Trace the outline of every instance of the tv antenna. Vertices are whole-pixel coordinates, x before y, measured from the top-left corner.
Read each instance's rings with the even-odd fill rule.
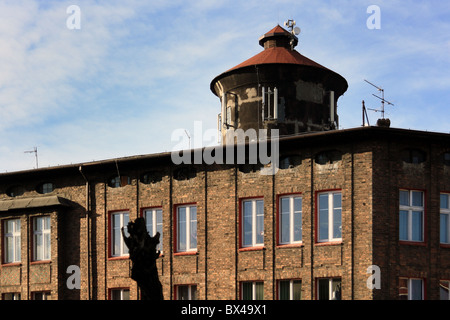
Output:
[[[380,92],[381,92],[381,97],[377,96],[379,95],[372,94],[372,95],[381,100],[381,109],[372,109],[368,108],[366,109],[371,110],[377,112],[381,112],[382,114],[382,119],[384,119],[384,115],[385,111],[384,109],[384,105],[386,102],[389,106],[390,105],[394,106],[395,105],[384,98],[384,89],[383,89],[380,87],[375,85],[367,80],[364,79],[364,81],[368,83],[374,87]]]
[[[35,154],[36,168],[37,170],[38,166],[38,158],[37,147],[34,147],[33,150],[29,151],[25,151],[24,153],[33,153]]]

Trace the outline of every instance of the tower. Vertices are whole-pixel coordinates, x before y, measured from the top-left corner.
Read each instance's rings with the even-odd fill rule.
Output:
[[[302,55],[294,49],[298,42],[299,27],[290,32],[278,25],[260,37],[259,43],[265,50],[219,75],[212,80],[210,88],[215,95],[221,99],[220,127],[223,145],[226,141],[225,136],[229,130],[267,129],[270,136],[270,129],[278,129],[281,136],[317,131],[333,130],[338,128],[337,100],[348,88],[347,82],[342,76]],[[290,20],[291,29],[295,23]]]

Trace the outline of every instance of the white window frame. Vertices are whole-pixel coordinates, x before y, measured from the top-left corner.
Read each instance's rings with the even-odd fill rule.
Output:
[[[130,289],[128,288],[113,288],[115,289],[110,289],[110,300],[130,300]],[[119,295],[119,299],[113,299],[113,295],[116,293],[120,294]],[[128,299],[124,299],[124,295],[126,291],[128,294]]]
[[[180,289],[185,288],[187,288],[187,293],[188,295],[187,300],[196,300],[198,299],[197,294],[197,285],[193,284],[194,285],[178,285],[176,286],[177,294],[177,300],[182,300],[181,298]]]
[[[288,282],[289,284],[289,300],[294,300],[294,282],[299,282],[300,284],[300,289],[301,291],[302,280],[300,279],[284,279],[282,280],[278,280],[278,295],[277,299],[280,300],[281,288],[282,281],[283,282]],[[301,296],[301,293],[300,294]]]
[[[51,216],[38,216],[33,218],[33,261],[42,261],[51,260]],[[39,236],[42,241],[42,245],[41,249],[37,248],[38,240]],[[40,224],[42,227],[42,229],[38,229],[38,220],[43,220]],[[48,221],[48,228],[45,228],[46,221]]]
[[[449,290],[450,284],[450,280],[440,280],[439,285],[440,287],[442,282],[446,282],[447,288],[448,301],[449,299],[450,301],[450,294]],[[440,299],[443,300],[445,299]]]
[[[16,263],[21,261],[21,223],[20,219],[8,219],[4,221],[4,228],[5,232],[4,237],[4,252],[5,252],[4,256],[5,260],[4,263]],[[13,230],[9,232],[6,232],[7,228],[7,224],[12,221]],[[12,259],[8,255],[9,248],[8,243],[8,239],[11,239],[9,243],[12,247]]]
[[[342,279],[339,277],[334,277],[332,278],[318,278],[316,282],[317,290],[317,298],[318,300],[320,296],[319,287],[320,289],[319,282],[321,280],[327,280],[328,282],[328,300],[336,300],[335,294],[336,294],[333,290],[333,281],[336,280],[340,280],[341,296],[339,300],[342,300]]]
[[[440,241],[441,244],[450,244],[450,194],[448,193],[440,193],[440,196],[446,196],[447,200],[447,208],[444,208],[440,207],[440,216],[445,215],[447,216],[447,226],[443,226],[445,230],[447,238],[447,242],[442,242]],[[439,227],[441,232],[441,228],[442,226]],[[441,233],[440,235],[440,240],[441,238]]]
[[[129,211],[120,211],[116,212],[110,212],[111,226],[111,257],[120,257],[129,255],[128,249],[123,238],[121,229],[124,228],[124,232],[127,237],[128,235],[127,227],[129,220]],[[119,225],[117,227],[115,224],[115,215],[120,217]],[[115,245],[117,240],[118,242],[118,251],[120,252],[115,252]],[[115,230],[118,230],[119,239],[116,239],[116,234]],[[124,219],[126,215],[128,219]]]
[[[318,206],[317,213],[317,241],[321,243],[324,242],[342,242],[342,216],[343,218],[342,209],[342,193],[341,189],[336,191],[320,192],[317,195],[317,208]],[[321,239],[320,236],[320,195],[328,195],[328,235],[326,239]],[[341,215],[341,223],[340,227],[341,237],[334,237],[334,212],[335,208],[341,210],[340,217]],[[341,207],[334,207],[334,203],[333,196],[339,194],[341,198]]]
[[[418,242],[424,242],[424,232],[425,210],[425,192],[420,190],[416,190],[400,189],[399,192],[399,241]],[[421,231],[421,240],[413,240],[413,212],[419,212],[419,210],[422,214]],[[400,236],[400,227],[401,229],[400,220],[400,211],[408,211],[407,222],[407,239],[401,239]],[[412,204],[413,198],[413,192],[421,193],[422,201],[422,206],[415,206]],[[400,204],[400,192],[408,192],[409,206]]]
[[[21,294],[16,292],[11,292],[7,293],[3,293],[3,300],[21,300]]]
[[[197,234],[198,236],[197,229],[197,205],[180,205],[176,207],[176,215],[177,221],[176,225],[177,231],[176,242],[177,252],[196,252],[198,243],[196,240],[195,247],[191,242],[191,237],[195,237],[197,239]],[[184,249],[180,248],[180,224],[179,213],[181,208],[186,208],[186,220],[185,231],[186,239],[184,239],[186,244],[186,248]],[[196,216],[195,220],[191,220],[191,209],[195,207]],[[194,222],[196,226],[195,231],[191,230],[191,223]],[[195,232],[195,235],[190,233]]]
[[[158,244],[156,249],[162,252],[163,250],[163,212],[161,207],[156,207],[154,208],[149,208],[144,210],[144,215],[146,223],[146,227],[149,234],[152,238],[158,231],[160,234],[160,240],[159,238],[160,243]],[[158,223],[158,220],[159,216],[161,221],[162,222]]]
[[[263,247],[264,245],[264,202],[263,198],[255,198],[253,199],[245,199],[241,200],[241,220],[242,224],[241,229],[241,243],[243,248],[258,247]],[[251,226],[252,230],[251,231],[251,243],[246,245],[245,240],[245,225],[244,221],[245,213],[245,203],[250,202],[252,205],[251,220],[252,218]],[[263,219],[261,232],[262,240],[261,242],[258,242],[257,233],[258,232],[257,227],[257,222],[258,216],[261,216],[261,214],[258,215],[257,210],[257,203],[261,200],[263,210],[262,215]]]
[[[244,298],[244,284],[246,284],[251,283],[252,293],[251,291],[252,296],[251,300],[260,300],[264,299],[264,282],[262,281],[243,281],[240,286],[241,288],[241,300],[245,299]],[[262,284],[263,288],[263,297],[260,298],[260,299],[256,296],[257,294],[256,288],[257,284]]]
[[[302,230],[302,198],[299,194],[290,195],[284,196],[279,197],[279,230],[278,228],[279,234],[279,244],[283,245],[286,244],[297,244],[302,243],[302,233],[299,240],[294,240],[294,230],[295,214],[298,213],[300,214],[300,230]],[[282,221],[282,217],[283,213],[282,208],[282,199],[289,199],[289,214],[288,212],[289,218],[289,239],[287,242],[282,240],[282,230],[283,226]],[[294,211],[295,209],[294,203],[295,199],[299,199],[301,203],[300,211]]]
[[[424,287],[424,279],[420,278],[410,278],[400,277],[400,279],[404,279],[407,280],[407,293],[408,300],[412,300],[413,294],[414,294],[413,290],[412,281],[420,281],[421,283],[421,299],[419,300],[424,300],[424,294],[425,296]]]

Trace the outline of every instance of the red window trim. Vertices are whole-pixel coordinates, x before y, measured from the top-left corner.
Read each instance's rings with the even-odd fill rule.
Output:
[[[336,245],[340,244],[344,241],[343,240],[344,233],[342,232],[341,236],[341,240],[331,240],[323,242],[319,242],[318,236],[319,236],[318,213],[318,195],[321,193],[335,192],[339,191],[341,194],[341,226],[343,226],[343,218],[344,214],[343,205],[343,193],[341,188],[337,188],[335,189],[327,189],[319,190],[315,191],[314,200],[314,233],[315,231],[314,238],[314,246]]]
[[[243,202],[247,200],[249,200],[256,199],[254,200],[260,199],[264,200],[264,196],[250,196],[246,197],[240,197],[239,200],[239,223],[238,227],[239,237],[239,251],[243,251],[262,250],[264,247],[264,245],[261,245],[249,247],[244,247],[243,244],[243,214]],[[264,239],[265,241],[265,236]]]
[[[198,202],[192,202],[188,203],[182,203],[174,204],[173,207],[173,254],[178,256],[185,255],[193,255],[198,253],[198,244],[199,246],[198,239],[198,210],[197,211],[197,246],[196,250],[188,251],[178,251],[177,243],[178,237],[177,239],[178,234],[177,231],[178,227],[177,222],[177,211],[178,207],[189,206],[195,206],[198,208],[197,203]]]
[[[129,255],[121,256],[113,256],[112,253],[113,238],[112,237],[112,216],[114,213],[123,212],[128,212],[129,218],[130,216],[130,210],[128,209],[123,209],[121,210],[112,210],[108,211],[108,237],[107,241],[108,249],[108,261],[121,260],[129,259]]]
[[[302,192],[290,192],[292,193],[287,193],[277,194],[276,197],[276,247],[282,248],[283,247],[299,247],[303,245],[303,236],[302,234],[302,239],[301,241],[297,243],[293,243],[285,244],[280,243],[280,238],[281,230],[280,232],[281,225],[280,218],[280,198],[295,195],[302,197]],[[302,208],[302,221],[303,219],[303,206]],[[302,207],[303,205],[303,197],[302,199]],[[303,226],[303,220],[302,222],[302,228]]]
[[[398,241],[399,245],[425,246],[427,246],[427,241],[428,239],[426,229],[427,231],[427,190],[425,189],[409,188],[404,188],[400,187],[399,189],[398,187],[397,218],[397,229]],[[424,210],[423,219],[423,241],[416,241],[400,240],[399,237],[399,221],[400,201],[399,197],[401,189],[402,190],[409,191],[416,191],[423,192],[423,202],[424,200],[423,206]]]

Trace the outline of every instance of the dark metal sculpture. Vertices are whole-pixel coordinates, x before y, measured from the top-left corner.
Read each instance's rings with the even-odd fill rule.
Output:
[[[124,228],[122,228],[122,235],[129,250],[129,256],[132,262],[131,278],[136,281],[141,291],[141,300],[163,300],[162,286],[158,274],[156,263],[156,261],[161,253],[156,248],[159,243],[160,234],[158,233],[152,238],[147,231],[147,230],[144,218],[138,218],[133,222],[129,222],[127,226],[129,235],[128,237],[125,235]]]

